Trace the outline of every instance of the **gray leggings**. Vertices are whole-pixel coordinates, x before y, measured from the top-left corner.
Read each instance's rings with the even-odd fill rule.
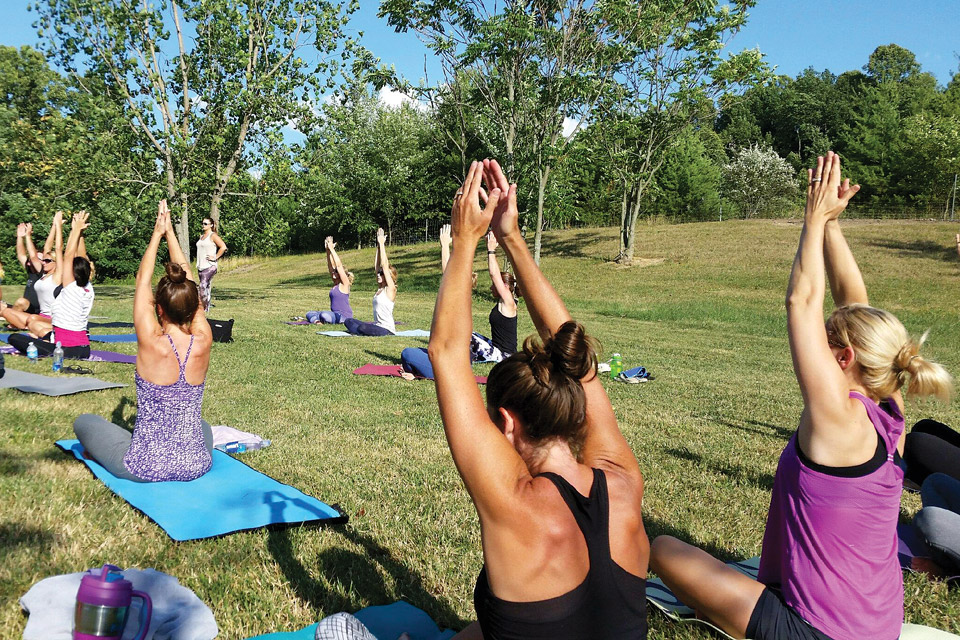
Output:
[[[74,431],[86,453],[112,474],[120,478],[140,482],[149,482],[130,473],[125,467],[123,459],[130,446],[132,436],[131,432],[95,414],[82,414],[74,421]],[[212,428],[205,420],[201,420],[205,445],[208,452],[212,450],[213,443]]]
[[[921,490],[923,508],[915,515],[914,524],[921,532],[931,549],[931,558],[951,575],[960,574],[960,481],[944,473],[932,473],[923,483]]]

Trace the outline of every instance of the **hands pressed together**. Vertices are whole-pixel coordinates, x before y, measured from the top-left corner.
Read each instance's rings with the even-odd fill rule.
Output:
[[[808,169],[808,181],[805,214],[805,219],[810,222],[817,221],[827,222],[837,219],[852,198],[861,187],[857,184],[851,186],[849,178],[841,180],[841,164],[839,155],[829,151],[826,156],[818,157],[816,169]]]
[[[496,160],[485,159],[481,162],[474,161],[471,165],[464,183],[454,196],[452,211],[451,231],[454,238],[462,237],[466,240],[477,241],[491,230],[494,236],[493,243],[502,242],[507,238],[519,233],[519,217],[516,200],[516,184],[510,184]],[[481,201],[485,205],[481,210]]]

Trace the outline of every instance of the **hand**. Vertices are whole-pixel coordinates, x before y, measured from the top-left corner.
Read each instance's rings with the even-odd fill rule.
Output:
[[[487,251],[489,252],[496,251],[499,245],[498,241],[496,239],[495,235],[491,229],[486,235],[487,245]]]
[[[22,238],[26,237],[27,233],[27,228],[25,223],[20,223],[17,227],[17,234],[16,234],[18,238]]]
[[[379,245],[384,245],[386,241],[386,236],[385,232],[382,228],[378,228],[377,233],[377,241]]]
[[[859,185],[850,185],[849,179],[841,180],[840,157],[829,150],[826,157],[818,157],[816,169],[808,169],[808,183],[805,216],[808,220],[818,220],[829,221],[837,219],[842,212],[847,206],[850,200],[860,189]]]
[[[959,246],[960,244],[960,234],[956,234],[956,242]]]
[[[25,223],[26,233],[27,236],[31,236],[33,228],[32,227],[32,223]]]
[[[207,260],[213,262],[217,260],[217,256],[214,254],[208,254],[207,256]]]
[[[449,224],[445,224],[440,227],[439,237],[440,243],[445,246],[449,246],[451,242],[451,227]]]
[[[158,204],[158,212],[153,233],[156,236],[161,236],[165,235],[169,224],[169,210],[167,206],[166,200],[161,200]]]
[[[82,231],[89,227],[88,218],[89,220],[89,214],[85,210],[81,210],[81,211],[74,214],[72,218],[72,225],[80,231]]]
[[[452,208],[452,236],[461,237],[473,242],[475,247],[476,241],[485,235],[500,201],[501,191],[498,187],[491,189],[484,209],[480,209],[480,194],[482,178],[484,167],[482,163],[474,161],[471,165],[464,183],[455,195]]]
[[[53,224],[58,225],[62,225],[63,221],[64,214],[62,210],[57,210],[54,216]]]
[[[501,198],[493,214],[493,218],[491,223],[492,229],[498,241],[502,242],[504,238],[515,234],[520,235],[519,222],[519,217],[516,200],[516,183],[509,183],[500,166],[496,160],[487,159],[483,161],[484,182],[490,190],[497,188],[505,197]]]
[[[324,247],[328,249],[331,249],[335,246],[333,240],[332,236],[327,236],[324,241]]]

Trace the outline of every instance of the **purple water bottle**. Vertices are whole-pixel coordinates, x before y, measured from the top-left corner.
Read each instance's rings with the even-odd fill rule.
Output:
[[[140,610],[139,629],[134,640],[142,640],[149,627],[152,610],[152,601],[146,593],[132,589],[132,583],[122,577],[121,568],[105,563],[101,569],[91,569],[82,578],[77,594],[73,635],[73,640],[120,640],[123,633],[132,598],[141,598],[143,602]]]

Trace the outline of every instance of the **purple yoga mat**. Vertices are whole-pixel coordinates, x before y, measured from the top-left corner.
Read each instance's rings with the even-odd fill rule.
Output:
[[[108,351],[96,350],[91,350],[89,358],[85,359],[87,361],[94,361],[131,364],[136,364],[136,355],[131,355]],[[0,346],[0,352],[12,355],[23,355],[13,346],[6,344]]]

